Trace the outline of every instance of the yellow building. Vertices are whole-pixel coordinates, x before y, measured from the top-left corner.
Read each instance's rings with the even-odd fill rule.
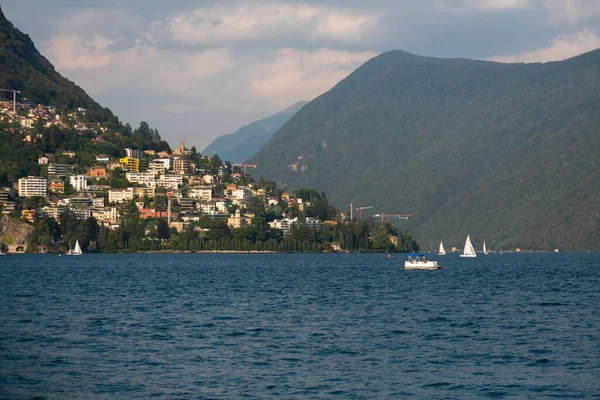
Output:
[[[130,171],[139,172],[140,160],[137,158],[127,157],[123,157],[125,158],[120,158],[119,162],[125,164],[126,171]]]
[[[28,222],[33,223],[35,222],[35,218],[37,214],[37,211],[34,209],[25,209],[23,210],[22,211],[22,217],[26,219]]]

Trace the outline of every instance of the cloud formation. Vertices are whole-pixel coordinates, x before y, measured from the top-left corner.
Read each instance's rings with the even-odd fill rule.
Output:
[[[100,0],[83,0],[76,5],[71,2],[40,2],[36,0],[4,0],[3,12],[22,30],[31,34],[38,47],[55,65],[59,72],[74,81],[122,118],[135,124],[142,118],[158,128],[171,142],[182,137],[201,147],[220,134],[228,133],[253,120],[267,116],[300,100],[310,100],[329,89],[369,58],[387,50],[400,49],[423,55],[488,59],[505,62],[533,62],[563,59],[600,47],[600,0],[368,0],[226,0],[176,0],[169,2],[154,0],[130,0],[123,2]]]
[[[583,31],[575,34],[561,36],[552,41],[552,44],[546,47],[513,55],[495,57],[490,60],[494,61],[511,63],[514,62],[522,62],[527,63],[557,61],[567,59],[583,53],[591,51],[600,48],[600,38],[594,32],[588,31]]]
[[[263,39],[270,39],[333,40],[343,42],[359,40],[364,33],[374,25],[377,16],[349,12],[329,7],[303,4],[288,4],[275,2],[253,3],[245,3],[241,4],[201,8],[188,12],[174,14],[165,19],[154,23],[154,29],[158,36],[166,35],[172,39],[182,43],[211,45],[235,42],[248,42]]]

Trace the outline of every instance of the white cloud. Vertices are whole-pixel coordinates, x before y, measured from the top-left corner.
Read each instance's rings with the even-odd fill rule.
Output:
[[[254,72],[251,77],[251,90],[253,95],[270,101],[280,107],[288,105],[299,99],[312,99],[328,90],[348,75],[361,64],[376,55],[371,52],[354,52],[324,49],[313,51],[305,51],[288,48],[277,51],[273,59],[259,63],[254,66]]]
[[[356,40],[373,28],[377,17],[371,14],[353,13],[329,7],[299,4],[286,4],[274,2],[252,3],[247,2],[236,5],[219,6],[200,8],[190,12],[176,14],[154,24],[155,35],[159,38],[166,36],[180,43],[213,45],[228,42],[244,42],[262,39],[279,40],[283,39],[320,40],[325,39],[343,42]]]
[[[551,45],[540,49],[524,52],[520,54],[496,57],[491,59],[492,61],[505,62],[545,62],[562,60],[590,51],[600,48],[600,38],[594,32],[588,31],[583,31],[575,34],[562,36],[554,40]]]
[[[600,0],[542,0],[551,17],[555,22],[566,23],[571,23],[590,19],[600,15]]]
[[[435,6],[439,10],[444,12],[460,14],[470,12],[489,12],[527,8],[530,5],[528,0],[436,0]]]

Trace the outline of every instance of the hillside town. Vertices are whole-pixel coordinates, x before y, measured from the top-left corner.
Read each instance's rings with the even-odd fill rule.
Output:
[[[195,148],[188,149],[183,139],[175,149],[165,146],[157,132],[143,124],[132,133],[118,132],[109,124],[85,121],[86,110],[81,107],[61,114],[55,107],[32,104],[26,101],[15,103],[6,100],[0,104],[0,120],[12,133],[20,135],[24,146],[39,152],[34,156],[40,174],[23,176],[0,188],[0,205],[3,214],[17,216],[33,226],[50,220],[62,224],[66,214],[79,221],[92,221],[100,229],[121,237],[127,223],[133,219],[144,222],[143,245],[130,246],[136,240],[124,239],[113,250],[190,250],[194,242],[202,250],[318,251],[323,250],[372,249],[372,238],[363,227],[361,235],[335,237],[336,225],[349,222],[345,215],[327,204],[325,195],[307,188],[290,194],[272,182],[255,182],[245,172],[246,165],[233,165],[218,158],[198,154]],[[8,250],[16,253],[28,251],[61,251],[73,245],[67,242],[59,229],[50,238],[24,243],[8,243]],[[68,131],[86,139],[83,145],[68,149],[59,147],[47,152],[38,151],[53,131]],[[115,144],[138,134],[148,140],[137,147],[115,148]],[[397,233],[391,228],[384,238],[386,252],[397,245]],[[172,236],[186,236],[186,246],[163,244]],[[97,239],[93,237],[84,242],[88,250],[98,250]],[[213,231],[223,231],[222,235],[215,235]],[[76,234],[66,236],[76,240]],[[110,147],[112,154],[104,153]]]

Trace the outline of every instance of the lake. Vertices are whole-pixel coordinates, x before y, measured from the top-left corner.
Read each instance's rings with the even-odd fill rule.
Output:
[[[461,260],[456,253],[437,258],[444,269],[436,271],[403,271],[404,255],[396,254],[390,260],[383,254],[143,254],[117,255],[85,254],[79,258],[50,255],[9,256],[0,258],[0,398],[238,398],[443,398],[447,399],[490,398],[600,398],[600,253],[506,253]]]

